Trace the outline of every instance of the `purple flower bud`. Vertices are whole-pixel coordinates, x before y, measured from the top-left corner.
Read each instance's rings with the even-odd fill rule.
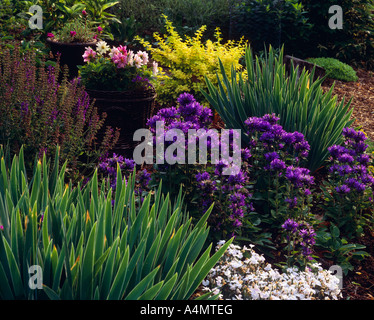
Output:
[[[344,184],[335,188],[336,192],[340,194],[346,194],[350,192],[352,190],[346,185]]]
[[[287,219],[282,226],[282,228],[288,231],[292,231],[290,232],[295,233],[297,230],[298,226],[299,226],[297,222],[291,219]]]

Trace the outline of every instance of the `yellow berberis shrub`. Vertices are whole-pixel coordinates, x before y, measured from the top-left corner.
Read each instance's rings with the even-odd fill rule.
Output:
[[[175,29],[168,17],[163,15],[165,22],[166,34],[161,35],[157,32],[153,34],[156,44],[155,46],[139,37],[136,38],[151,54],[153,60],[158,63],[160,72],[156,86],[159,101],[163,104],[176,100],[179,95],[184,92],[192,93],[198,100],[202,102],[206,101],[204,97],[200,92],[200,88],[206,89],[205,76],[213,83],[217,84],[217,73],[220,78],[219,59],[229,75],[232,65],[238,73],[243,71],[239,60],[244,56],[247,43],[243,38],[239,41],[229,40],[224,44],[219,27],[215,31],[215,41],[209,40],[202,42],[203,35],[207,26],[203,26],[195,32],[194,37],[181,37]]]

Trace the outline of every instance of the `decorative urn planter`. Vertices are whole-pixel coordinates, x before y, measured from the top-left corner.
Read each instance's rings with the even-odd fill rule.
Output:
[[[134,148],[141,142],[133,141],[133,135],[135,131],[142,128],[146,128],[147,119],[151,117],[153,114],[156,96],[156,92],[153,86],[146,88],[144,88],[133,91],[106,91],[86,89],[87,92],[91,99],[95,99],[95,105],[100,112],[107,112],[107,118],[105,124],[106,126],[110,125],[114,128],[121,128],[119,140],[115,148],[115,151],[120,151],[130,157],[132,157]]]
[[[59,42],[48,38],[47,43],[50,47],[53,54],[55,57],[59,53],[61,54],[60,59],[60,65],[62,66],[67,65],[69,69],[69,78],[71,79],[78,76],[78,70],[77,65],[83,65],[84,61],[82,56],[85,52],[85,48],[90,46],[93,47],[96,45],[97,41],[94,41],[86,43],[74,43],[76,42],[69,43]]]

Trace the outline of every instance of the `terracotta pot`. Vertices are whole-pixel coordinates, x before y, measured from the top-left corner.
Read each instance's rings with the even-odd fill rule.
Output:
[[[122,92],[116,91],[105,91],[85,89],[91,99],[95,99],[95,105],[100,112],[107,112],[107,118],[104,125],[106,126],[110,125],[114,128],[117,127],[121,129],[119,140],[116,147],[116,151],[120,151],[130,157],[132,157],[133,150],[138,143],[133,141],[133,134],[137,129],[146,128],[146,121],[152,116],[154,111],[155,101],[157,95],[153,86],[135,91],[126,91]]]
[[[78,70],[77,65],[84,65],[83,55],[85,51],[85,48],[90,46],[94,48],[96,45],[96,41],[85,43],[65,43],[54,41],[50,39],[47,39],[47,43],[50,47],[52,52],[55,56],[59,53],[61,54],[60,61],[60,66],[67,65],[69,69],[69,78],[72,79],[78,75]]]

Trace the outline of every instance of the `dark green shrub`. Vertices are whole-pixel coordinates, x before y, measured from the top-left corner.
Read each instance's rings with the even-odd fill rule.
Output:
[[[328,77],[333,79],[345,81],[357,81],[358,79],[356,72],[352,67],[334,58],[326,58],[320,57],[322,58],[310,58],[306,60],[321,67],[325,69]]]
[[[23,34],[26,28],[27,22],[27,17],[24,11],[26,11],[26,6],[24,1],[6,0],[2,0],[0,3],[0,37],[10,35],[15,36],[21,33]]]
[[[289,54],[295,54],[299,53],[300,46],[307,40],[309,32],[312,26],[308,20],[305,9],[300,1],[294,0],[277,1],[269,0],[246,0],[240,2],[235,8],[233,20],[233,26],[237,37],[244,36],[249,40],[254,51],[258,52],[269,45],[276,47],[281,47],[283,43]]]
[[[213,37],[215,27],[220,27],[225,36],[229,33],[230,13],[233,6],[233,1],[221,0],[204,0],[206,1],[194,0],[187,1],[181,0],[155,0],[151,1],[145,0],[120,0],[118,5],[114,11],[117,17],[122,21],[128,18],[134,19],[139,24],[131,26],[136,28],[137,35],[144,37],[156,31],[159,32],[164,32],[164,20],[162,17],[163,14],[169,17],[179,34],[192,36],[202,25],[207,25],[208,36]],[[125,34],[129,30],[122,30]],[[117,36],[124,37],[119,35],[117,30]]]
[[[374,23],[373,16],[371,11],[373,2],[372,0],[344,0],[338,2],[334,0],[301,0],[308,13],[309,21],[315,26],[310,31],[309,42],[303,46],[304,52],[304,58],[312,56],[316,57],[321,56],[327,56],[334,57],[346,63],[359,65],[363,62],[365,67],[373,67],[374,47],[373,35],[374,27]],[[334,5],[338,5],[342,7],[343,13],[343,29],[330,29],[328,23],[333,14],[329,14],[329,8]]]

